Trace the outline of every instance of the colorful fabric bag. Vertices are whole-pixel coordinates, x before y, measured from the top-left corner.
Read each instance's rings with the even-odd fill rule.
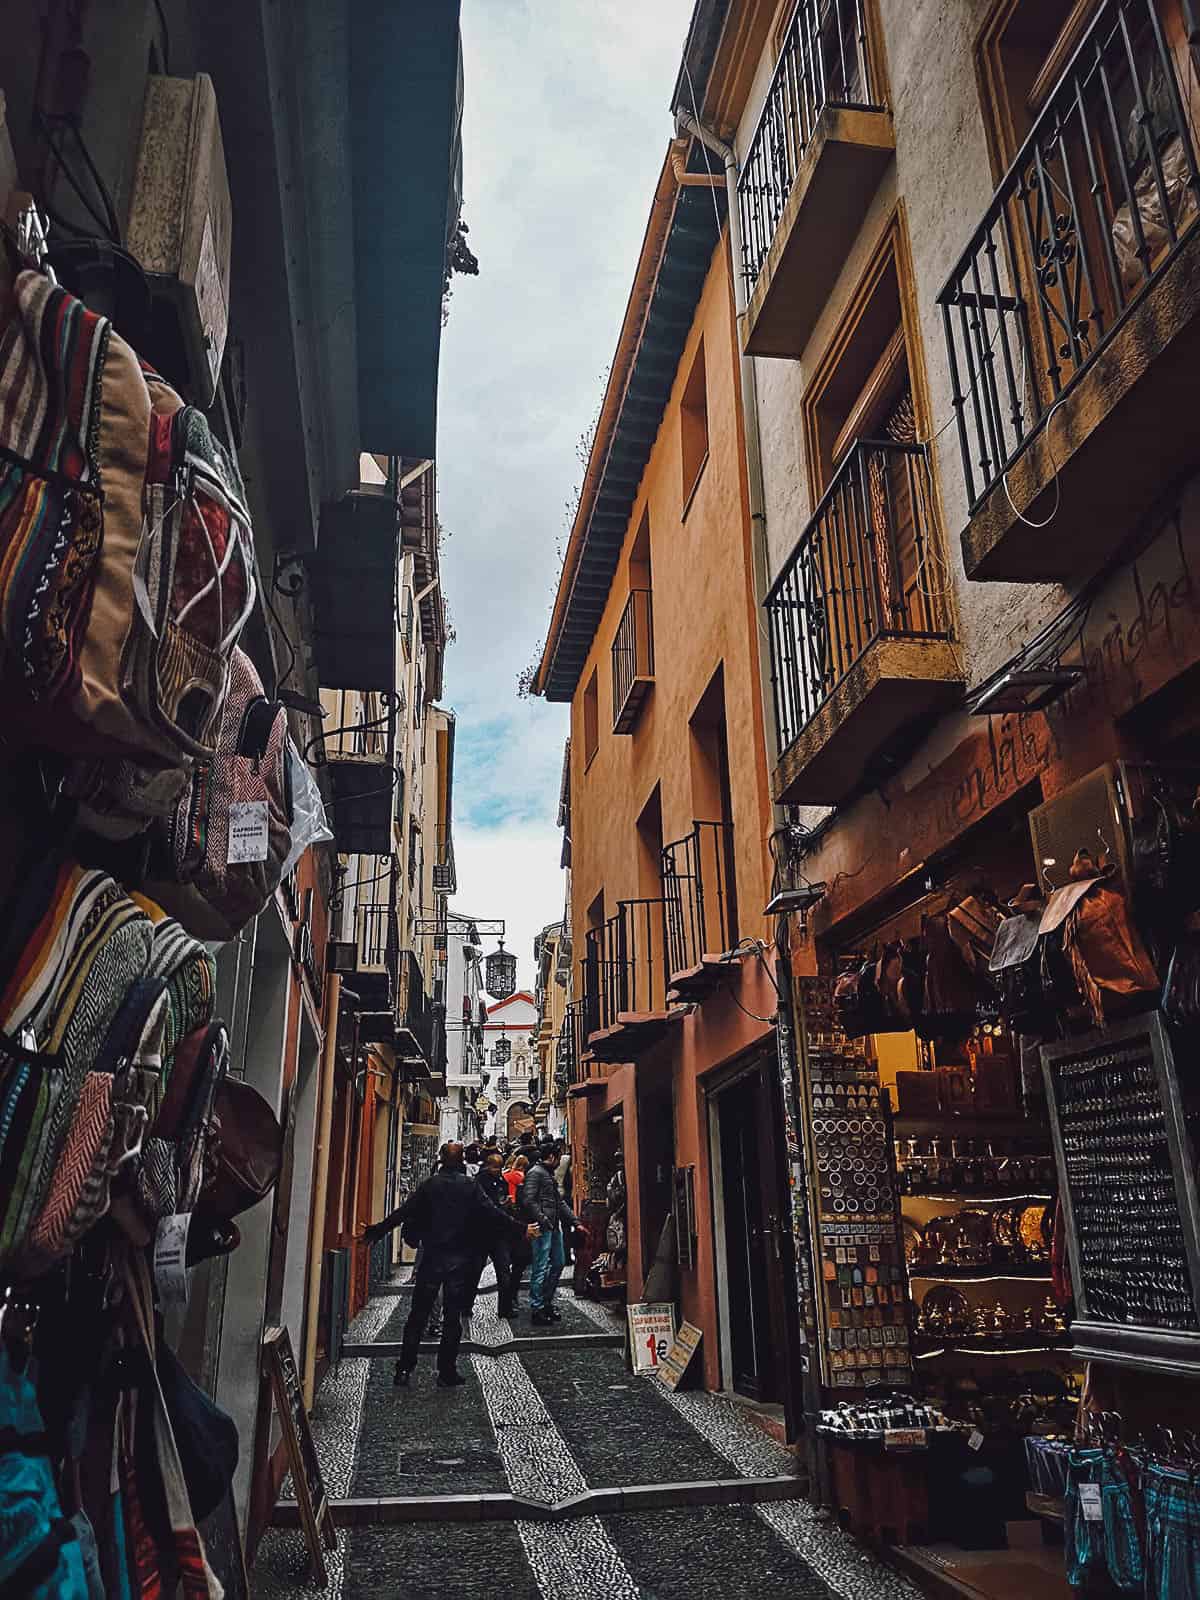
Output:
[[[195,763],[190,782],[167,825],[161,829],[166,872],[160,877],[152,868],[150,890],[193,934],[212,940],[231,940],[264,908],[277,888],[291,843],[291,809],[285,707],[267,698],[255,667],[243,650],[233,650],[230,679],[214,756]]]
[[[0,615],[0,640],[9,679],[23,694],[14,711],[29,740],[73,756],[64,786],[90,829],[114,839],[129,837],[172,810],[196,758],[211,754],[226,689],[229,657],[255,599],[252,535],[238,471],[200,414],[144,366],[111,326],[37,271],[0,272]]]
[[[29,1600],[88,1600],[89,1589],[74,1524],[63,1513],[48,1452],[45,1428],[37,1401],[35,1385],[36,1369],[31,1362],[18,1371],[4,1341],[0,1338],[0,1593]]]

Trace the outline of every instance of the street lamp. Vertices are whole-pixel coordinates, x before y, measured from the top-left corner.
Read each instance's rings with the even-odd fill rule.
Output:
[[[512,1042],[507,1036],[502,1036],[496,1043],[493,1049],[493,1061],[497,1066],[505,1064],[512,1058]]]
[[[496,1000],[502,1000],[511,997],[516,989],[517,967],[517,957],[504,949],[504,939],[500,939],[497,950],[488,955],[485,964],[485,986],[488,993]]]

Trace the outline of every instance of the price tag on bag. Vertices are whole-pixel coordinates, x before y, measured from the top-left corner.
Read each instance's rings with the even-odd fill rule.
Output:
[[[164,1305],[185,1305],[188,1297],[188,1281],[186,1261],[187,1242],[192,1213],[172,1214],[161,1219],[157,1228],[154,1251],[154,1274],[160,1301]]]
[[[1079,1484],[1079,1493],[1080,1505],[1084,1520],[1090,1522],[1099,1522],[1103,1520],[1101,1488],[1098,1484]]]
[[[984,1434],[978,1429],[974,1429],[968,1437],[967,1441],[967,1445],[970,1450],[975,1451],[980,1450],[984,1442]]]
[[[267,860],[269,845],[269,809],[266,801],[234,802],[229,806],[229,821],[227,865],[259,862]]]
[[[923,1428],[910,1428],[906,1429],[885,1429],[883,1437],[884,1449],[902,1449],[925,1448],[927,1444],[927,1431]]]

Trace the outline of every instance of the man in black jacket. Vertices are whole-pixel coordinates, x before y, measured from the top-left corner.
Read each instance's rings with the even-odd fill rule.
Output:
[[[396,1384],[407,1386],[417,1361],[420,1342],[440,1287],[443,1297],[443,1325],[438,1357],[438,1386],[451,1387],[466,1382],[455,1366],[462,1335],[462,1317],[470,1301],[479,1254],[497,1234],[536,1237],[537,1228],[511,1220],[466,1173],[463,1144],[454,1141],[441,1147],[439,1171],[421,1184],[401,1207],[366,1229],[367,1242],[373,1242],[399,1225],[412,1224],[404,1232],[409,1243],[417,1231],[423,1248],[413,1284],[412,1304],[403,1335],[401,1357],[396,1370]]]

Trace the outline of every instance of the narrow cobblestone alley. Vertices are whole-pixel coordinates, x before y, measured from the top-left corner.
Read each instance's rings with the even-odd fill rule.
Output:
[[[791,1456],[722,1397],[690,1391],[672,1395],[652,1379],[631,1377],[618,1344],[621,1323],[600,1306],[560,1293],[563,1322],[551,1329],[532,1328],[527,1317],[512,1325],[513,1336],[534,1345],[518,1352],[465,1354],[461,1363],[471,1380],[458,1392],[436,1388],[432,1358],[425,1354],[409,1391],[394,1388],[392,1358],[348,1356],[322,1388],[311,1420],[329,1492],[335,1501],[408,1497],[513,1495],[552,1506],[590,1491],[779,1479],[791,1471]],[[733,1491],[763,1496],[757,1503],[692,1505],[568,1516],[559,1520],[464,1520],[433,1520],[444,1508],[430,1508],[430,1520],[341,1527],[340,1549],[330,1558],[329,1600],[413,1600],[427,1596],[458,1600],[500,1590],[511,1600],[653,1600],[721,1594],[727,1600],[771,1590],[795,1600],[858,1600],[915,1595],[915,1591],[802,1499],[778,1498],[779,1486],[759,1481]],[[275,1528],[262,1541],[251,1578],[255,1600],[288,1600],[316,1590],[306,1576],[305,1546],[299,1529]],[[402,1286],[373,1298],[348,1333],[348,1346],[398,1342],[409,1299]],[[480,1296],[467,1338],[471,1344],[497,1347],[511,1338],[487,1290]]]

